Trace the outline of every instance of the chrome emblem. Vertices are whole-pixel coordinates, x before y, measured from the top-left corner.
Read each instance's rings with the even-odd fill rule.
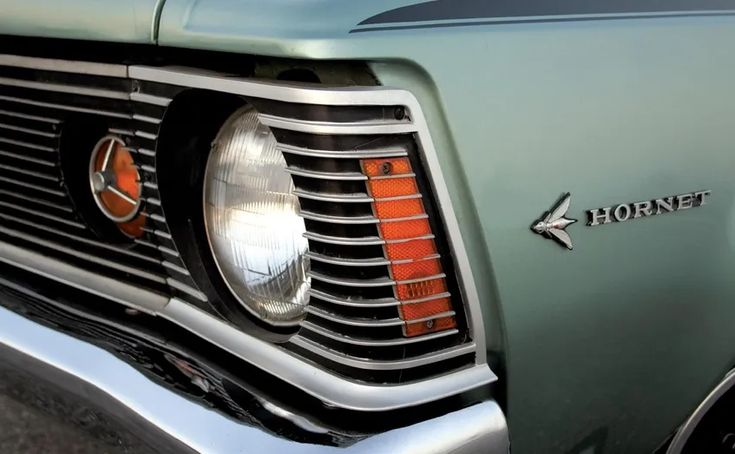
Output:
[[[95,202],[104,215],[116,223],[125,223],[135,218],[141,205],[141,187],[139,175],[131,154],[121,139],[115,136],[107,136],[98,142],[91,156],[89,167],[89,180]]]
[[[573,247],[569,234],[564,230],[570,225],[578,221],[574,219],[570,219],[565,217],[570,205],[571,194],[566,192],[549,212],[544,213],[543,217],[533,224],[531,228],[534,232],[554,240],[568,249],[572,251]]]
[[[707,197],[711,195],[711,190],[700,191],[661,198],[646,201],[615,205],[603,208],[587,210],[588,219],[587,226],[597,226],[617,222],[623,222],[633,219],[650,216],[654,216],[669,212],[674,212],[701,206],[707,204]]]

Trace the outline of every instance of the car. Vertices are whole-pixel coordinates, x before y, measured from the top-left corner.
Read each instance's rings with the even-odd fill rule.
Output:
[[[735,5],[726,0],[613,2],[436,0],[317,1],[191,0],[24,0],[0,0],[0,391],[15,403],[69,427],[69,436],[97,438],[131,452],[607,453],[731,453],[735,440],[731,419],[735,360],[733,253],[732,129],[735,116]]]

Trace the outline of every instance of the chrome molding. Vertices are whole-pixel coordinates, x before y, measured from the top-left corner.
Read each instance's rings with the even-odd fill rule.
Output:
[[[683,452],[687,442],[702,419],[712,407],[724,394],[735,386],[735,369],[732,369],[725,377],[710,393],[679,429],[672,440],[665,454],[679,454]]]
[[[39,58],[5,54],[0,54],[0,66],[6,66],[49,71],[102,76],[124,78],[128,77],[128,67],[124,65],[56,59]]]
[[[427,335],[405,338],[384,339],[380,340],[370,339],[366,339],[344,336],[307,321],[301,323],[303,328],[323,336],[337,341],[355,345],[368,346],[388,346],[405,345],[427,341],[447,336],[453,335],[458,333],[457,329],[441,331]]]
[[[27,374],[52,381],[63,391],[76,393],[89,401],[91,405],[117,416],[128,429],[140,435],[149,434],[159,440],[164,433],[172,442],[167,452],[204,452],[214,454],[228,454],[242,451],[245,447],[252,453],[334,454],[373,454],[383,452],[398,454],[420,453],[427,454],[507,454],[509,447],[508,427],[503,412],[494,400],[480,403],[413,425],[370,436],[349,446],[338,447],[292,441],[272,434],[256,426],[246,424],[219,413],[151,380],[144,374],[111,353],[78,339],[31,321],[4,308],[0,308],[0,359],[5,365],[16,364]],[[323,433],[321,426],[299,424],[300,416],[272,406],[261,397],[255,396],[276,418],[285,418],[312,432]],[[337,383],[329,395],[347,392],[368,393],[366,397],[384,401],[382,390],[354,388]],[[295,367],[297,374],[303,372],[303,368]]]
[[[259,118],[262,123],[270,127],[278,129],[284,129],[299,132],[318,134],[360,134],[364,135],[373,134],[391,134],[408,133],[415,132],[411,122],[403,121],[361,122],[352,123],[334,122],[324,122],[300,120],[295,119],[264,114],[260,114]]]
[[[407,120],[345,123],[306,121],[261,114],[261,121],[274,127],[314,133],[365,134],[414,134],[441,214],[465,307],[471,342],[452,349],[402,361],[413,366],[430,363],[457,355],[474,354],[475,364],[425,380],[397,385],[379,385],[356,382],[337,376],[298,357],[284,349],[251,336],[181,300],[171,299],[106,278],[0,241],[0,260],[167,319],[331,405],[357,410],[376,411],[396,409],[428,402],[476,388],[496,380],[486,361],[485,337],[480,304],[458,223],[426,122],[417,99],[409,91],[382,87],[352,87],[326,88],[286,83],[273,83],[226,76],[210,72],[183,68],[166,68],[79,63],[79,70],[71,71],[70,65],[54,67],[54,60],[50,60],[0,55],[0,65],[18,66],[31,68],[123,77],[285,102],[337,106],[406,106]],[[375,156],[407,156],[405,149],[341,151],[314,150],[278,145],[281,152],[321,157],[369,158]],[[3,100],[127,119],[132,119],[131,115],[3,96]],[[309,193],[299,195],[329,202],[372,202],[373,198],[362,193],[351,197],[332,197],[328,194]],[[128,94],[131,101],[167,106],[172,99],[135,92]],[[345,364],[354,362],[356,367],[379,369],[392,366],[380,362],[349,357],[334,359]],[[325,357],[325,349],[297,335],[292,341]],[[384,244],[383,240],[322,237],[313,240],[360,242],[366,244]],[[201,293],[169,278],[168,284],[201,299]],[[170,240],[169,233],[156,230],[154,234]],[[154,141],[155,135],[142,132],[141,137]],[[140,166],[142,172],[155,172],[154,167]],[[142,245],[159,248],[144,241],[136,241]],[[144,186],[155,188],[155,183],[146,182]],[[5,178],[14,184],[29,185]]]
[[[320,150],[303,148],[279,143],[276,148],[283,153],[300,155],[309,157],[339,159],[365,159],[378,158],[403,157],[408,155],[406,150],[390,148],[384,149],[354,150],[335,151],[329,150]]]
[[[69,285],[153,315],[164,308],[168,302],[168,298],[132,285],[79,268],[26,249],[21,248],[6,242],[0,241],[0,261]]]
[[[434,363],[439,360],[444,360],[467,354],[472,354],[476,346],[473,344],[465,344],[437,352],[421,356],[417,356],[402,360],[369,360],[357,358],[337,352],[308,339],[297,335],[290,341],[294,344],[300,347],[317,353],[335,362],[348,366],[358,368],[368,368],[374,370],[397,370],[420,366]],[[416,382],[416,384],[427,384],[433,382],[430,380],[422,382]],[[448,374],[441,377],[449,377],[455,374]]]

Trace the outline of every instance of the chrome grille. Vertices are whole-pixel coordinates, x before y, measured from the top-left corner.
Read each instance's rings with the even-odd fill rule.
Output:
[[[408,92],[372,87],[333,89],[271,84],[192,70],[60,61],[0,55],[0,178],[0,260],[166,318],[330,404],[355,410],[380,411],[420,404],[476,388],[496,379],[485,362],[484,339],[477,299],[453,212],[418,103]],[[156,162],[159,129],[168,104],[182,89],[201,89],[229,93],[255,105],[275,134],[296,184],[311,250],[312,305],[299,333],[284,344],[273,344],[248,334],[226,322],[211,308],[185,265],[162,209]],[[409,338],[400,334],[405,323],[397,314],[398,301],[389,291],[395,282],[385,270],[391,263],[382,252],[386,242],[379,234],[377,220],[370,207],[374,200],[366,190],[366,177],[355,164],[361,159],[409,156],[424,185],[421,192],[429,205],[437,198],[436,210],[430,213],[438,242],[447,228],[455,232],[435,258],[441,259],[452,288],[444,296],[453,296],[454,311],[435,316],[456,315],[458,328]],[[83,126],[102,120],[104,131],[125,138],[139,165],[147,224],[144,236],[128,247],[101,241],[83,219],[69,194],[69,183],[59,157],[65,138],[81,118]],[[406,109],[404,118],[394,117],[395,109]]]
[[[105,70],[102,76],[55,71],[57,65],[49,65],[42,71],[23,68],[24,57],[7,56],[0,63],[0,234],[11,242],[53,256],[72,261],[75,265],[164,294],[179,294],[188,300],[206,302],[206,297],[194,286],[171,238],[161,208],[155,173],[155,153],[158,130],[165,110],[171,99],[136,92],[133,82],[126,77],[127,67],[110,65],[113,71]],[[123,138],[135,157],[143,183],[142,194],[145,204],[143,210],[148,219],[145,235],[132,245],[111,243],[100,239],[81,215],[70,193],[67,179],[62,164],[62,137],[73,127],[82,129],[93,124],[105,125],[106,132]],[[89,161],[75,159],[70,149],[63,157],[73,165],[86,170]]]
[[[312,289],[308,313],[300,332],[290,343],[296,351],[354,378],[378,382],[409,381],[442,373],[475,362],[475,347],[470,341],[464,323],[456,328],[413,337],[404,337],[403,328],[407,322],[400,317],[398,308],[403,303],[394,296],[394,285],[450,277],[445,273],[414,280],[397,281],[392,278],[383,246],[391,240],[382,239],[378,227],[381,222],[370,205],[377,199],[371,196],[366,185],[368,178],[360,168],[360,159],[410,158],[418,170],[421,165],[413,134],[416,129],[410,118],[396,119],[393,114],[398,107],[390,106],[376,113],[379,117],[364,114],[359,122],[338,122],[339,114],[332,114],[324,106],[317,115],[335,120],[323,121],[295,116],[310,108],[293,106],[291,117],[260,114],[261,121],[273,130],[295,184],[301,207],[300,214],[305,220],[310,247]],[[462,315],[453,310],[413,320],[409,323],[425,323],[445,317]],[[453,296],[451,291],[415,300],[416,303]],[[392,221],[428,219],[427,213]],[[425,193],[390,198],[394,200],[424,197]],[[444,270],[453,270],[451,260],[442,260]],[[442,259],[442,254],[435,254],[421,259]],[[412,239],[438,239],[432,234]],[[399,177],[422,177],[414,172]],[[458,293],[454,304],[462,306]],[[434,231],[441,231],[441,224],[437,222]]]

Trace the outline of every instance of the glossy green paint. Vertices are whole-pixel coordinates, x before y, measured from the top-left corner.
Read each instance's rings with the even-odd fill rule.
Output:
[[[0,0],[0,34],[19,35],[56,38],[76,39],[134,43],[154,43],[157,31],[157,18],[165,0],[77,0],[71,1],[49,0]]]
[[[649,19],[462,27],[349,34],[356,24],[375,13],[411,2],[282,1],[168,0],[162,14],[159,41],[162,45],[298,58],[367,60],[383,84],[414,91],[424,109],[451,194],[485,310],[489,351],[502,352],[505,372],[500,383],[506,389],[513,453],[566,453],[596,445],[598,452],[651,452],[677,426],[735,362],[735,305],[731,304],[735,293],[735,199],[731,179],[735,169],[735,90],[735,19],[730,17]],[[714,191],[707,205],[691,210],[594,228],[585,226],[584,210],[706,189]],[[572,192],[571,217],[581,220],[568,228],[576,249],[570,252],[530,231],[531,224],[564,192]]]

